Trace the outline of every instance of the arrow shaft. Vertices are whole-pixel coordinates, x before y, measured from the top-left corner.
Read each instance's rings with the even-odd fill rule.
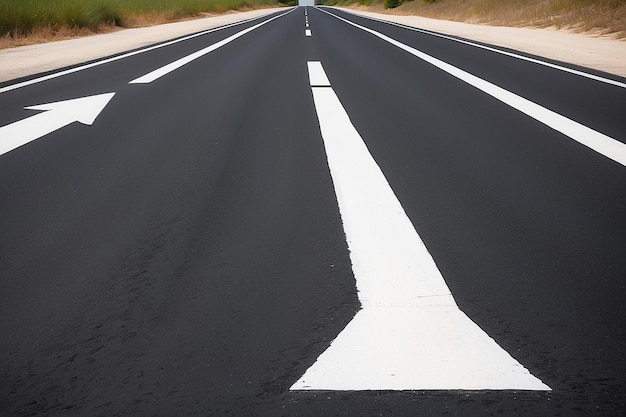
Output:
[[[74,121],[62,115],[57,114],[53,111],[47,111],[13,123],[0,128],[0,156],[50,133],[70,124]]]

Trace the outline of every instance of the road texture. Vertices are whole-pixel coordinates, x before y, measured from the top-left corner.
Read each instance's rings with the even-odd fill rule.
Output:
[[[9,140],[1,129],[42,112],[25,107],[115,92],[93,124],[73,123],[0,155],[0,415],[152,416],[193,415],[278,416],[600,415],[617,416],[626,414],[626,280],[626,166],[368,31],[337,18],[344,18],[446,63],[607,136],[622,146],[626,138],[624,79],[579,68],[610,83],[473,46],[329,9],[299,7],[39,82],[37,77],[0,85],[0,140]],[[361,309],[346,237],[312,94],[307,62],[320,61],[338,98],[435,262],[460,309],[505,350],[552,390],[369,390],[365,391],[289,390]],[[130,83],[153,71],[202,50],[206,52],[149,83]],[[208,52],[204,49],[229,38],[229,43]],[[266,22],[240,37],[237,33]]]

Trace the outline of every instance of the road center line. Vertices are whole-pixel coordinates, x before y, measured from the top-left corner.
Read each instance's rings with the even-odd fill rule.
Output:
[[[239,32],[209,46],[175,61],[129,82],[129,84],[141,84],[150,83],[173,71],[223,46],[248,33],[272,21],[291,13],[294,9],[291,10],[266,20],[258,24]]]
[[[310,29],[306,29],[305,32],[305,36],[310,37],[311,37],[311,31]]]
[[[340,17],[321,9],[319,10],[375,36],[411,54],[480,90],[542,123],[599,153],[621,164],[626,167],[626,144],[548,109],[496,85],[409,46],[383,34]]]
[[[313,87],[330,87],[331,85],[329,80],[320,62],[318,61],[308,61],[307,64],[310,85]]]
[[[293,386],[290,390],[424,390],[455,389],[471,390],[494,389],[551,390],[548,386],[532,375],[464,314],[458,307],[433,259],[350,119],[331,86],[320,62],[308,62],[309,76],[315,106],[348,245],[359,298],[362,308],[328,348]]]

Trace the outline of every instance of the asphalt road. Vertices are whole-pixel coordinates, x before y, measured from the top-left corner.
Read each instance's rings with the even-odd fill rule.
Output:
[[[72,123],[0,156],[0,415],[153,416],[220,415],[249,416],[509,415],[540,416],[625,415],[626,400],[626,167],[379,37],[328,14],[341,16],[465,71],[623,143],[626,139],[626,88],[446,39],[326,9],[307,8],[310,36],[305,36],[305,9],[301,6],[282,16],[277,14],[11,90],[18,81],[0,84],[0,126],[4,127],[42,112],[24,107],[107,93],[116,93],[91,125]],[[306,69],[309,61],[319,61],[352,122],[438,266],[460,309],[552,391],[497,390],[289,391],[361,308],[341,218]],[[272,18],[277,17],[149,83],[128,82]],[[592,73],[624,84],[625,79]]]

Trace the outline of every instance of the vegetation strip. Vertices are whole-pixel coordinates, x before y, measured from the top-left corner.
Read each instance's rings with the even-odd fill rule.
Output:
[[[567,29],[581,32],[590,31],[594,34],[612,35],[618,38],[626,38],[626,0],[414,0],[320,0],[322,5],[353,6],[373,12],[383,12],[399,15],[414,15],[432,18],[471,23],[475,23],[514,27],[529,27]]]

